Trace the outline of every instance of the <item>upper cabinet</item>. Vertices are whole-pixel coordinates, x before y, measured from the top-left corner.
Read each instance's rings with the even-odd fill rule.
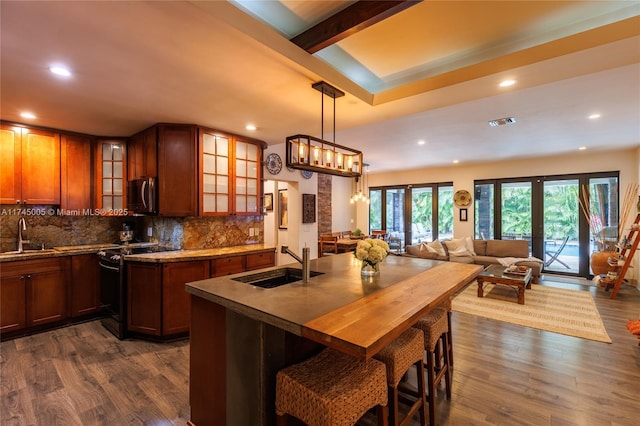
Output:
[[[262,142],[230,135],[201,127],[199,141],[200,196],[199,215],[255,215],[260,213],[260,194],[262,151]]]
[[[112,139],[114,140],[98,140],[96,146],[96,152],[95,185],[96,193],[95,208],[103,210],[108,215],[110,210],[118,214],[126,208],[126,143],[122,140]]]
[[[158,132],[157,137],[158,203],[158,214],[162,216],[197,216],[197,126],[188,125],[161,124],[157,126]]]
[[[60,138],[58,133],[49,131],[2,124],[0,130],[0,158],[2,158],[2,166],[0,170],[0,204],[30,204],[43,205],[60,204],[60,189],[61,185],[60,164]]]
[[[128,161],[128,180],[138,179],[148,177],[158,177],[157,166],[157,133],[158,129],[154,126],[135,135],[129,140],[127,148]]]
[[[75,135],[61,134],[61,199],[60,203],[62,209],[73,210],[91,209],[93,205],[93,196],[94,180],[92,174],[93,139],[89,136],[83,135]]]

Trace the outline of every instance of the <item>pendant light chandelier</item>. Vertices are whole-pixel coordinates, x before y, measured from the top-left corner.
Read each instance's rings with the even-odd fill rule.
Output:
[[[362,152],[345,146],[335,144],[335,99],[344,96],[345,93],[325,82],[321,81],[312,84],[312,88],[321,92],[321,138],[299,134],[286,138],[286,166],[293,169],[299,169],[314,172],[346,177],[360,177],[362,173]],[[324,139],[324,99],[325,95],[333,99],[333,142]]]
[[[350,203],[354,204],[359,201],[361,201],[366,204],[370,204],[370,199],[368,195],[368,189],[367,185],[366,178],[368,171],[368,164],[363,163],[364,168],[361,179],[357,177],[354,179],[355,183],[354,184],[355,188],[354,192],[350,199]]]

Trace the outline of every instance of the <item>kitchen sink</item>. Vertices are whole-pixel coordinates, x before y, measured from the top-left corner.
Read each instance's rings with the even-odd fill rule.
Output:
[[[233,280],[245,283],[262,288],[274,288],[283,285],[303,280],[301,269],[286,267],[273,270],[232,278]],[[324,274],[319,272],[310,271],[310,276],[313,277]]]

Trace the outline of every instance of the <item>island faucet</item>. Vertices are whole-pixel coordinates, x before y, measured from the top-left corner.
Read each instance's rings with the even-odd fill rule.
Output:
[[[306,284],[309,282],[310,276],[310,268],[309,264],[310,260],[310,247],[304,247],[302,251],[302,259],[298,256],[290,250],[289,250],[288,246],[281,246],[281,253],[285,254],[289,254],[291,256],[297,261],[302,264],[303,283]]]
[[[24,239],[23,231],[26,231],[27,229],[26,221],[24,217],[21,217],[18,222],[18,253],[22,253],[24,251],[24,247],[23,247],[25,243],[30,243],[30,241]]]

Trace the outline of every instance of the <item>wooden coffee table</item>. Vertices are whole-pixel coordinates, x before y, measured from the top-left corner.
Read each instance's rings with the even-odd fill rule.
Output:
[[[478,297],[483,298],[483,286],[485,282],[509,286],[515,288],[518,293],[518,304],[525,304],[525,288],[531,289],[532,273],[531,268],[527,268],[526,272],[520,273],[505,273],[506,267],[502,265],[491,265],[481,272],[477,278],[478,288]]]

